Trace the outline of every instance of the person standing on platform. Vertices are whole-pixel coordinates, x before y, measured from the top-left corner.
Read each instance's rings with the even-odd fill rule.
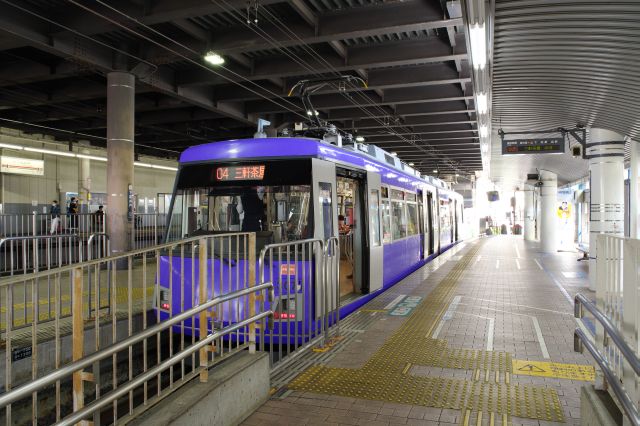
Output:
[[[95,216],[97,228],[96,230],[99,232],[104,232],[103,223],[104,225],[104,212],[103,207],[101,204],[94,214]]]
[[[69,205],[68,212],[70,219],[70,228],[78,229],[77,228],[77,227],[79,207],[77,199],[75,197],[71,197],[70,203]]]
[[[58,232],[58,230],[60,222],[60,215],[61,211],[59,206],[57,200],[53,200],[51,205],[50,207],[51,223],[50,234],[53,234]]]

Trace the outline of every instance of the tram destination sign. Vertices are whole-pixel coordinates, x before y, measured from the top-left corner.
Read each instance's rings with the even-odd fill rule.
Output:
[[[564,137],[549,137],[547,138],[537,138],[502,140],[502,155],[527,154],[550,154],[565,153],[565,142]]]

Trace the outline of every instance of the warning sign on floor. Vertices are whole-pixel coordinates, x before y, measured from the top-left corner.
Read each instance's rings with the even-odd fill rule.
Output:
[[[595,381],[595,370],[593,366],[585,365],[569,364],[549,362],[522,360],[512,360],[513,374],[536,376],[585,381]]]

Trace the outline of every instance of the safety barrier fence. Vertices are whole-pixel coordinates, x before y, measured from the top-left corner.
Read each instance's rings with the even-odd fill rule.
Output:
[[[99,216],[95,214],[61,215],[58,219],[46,214],[35,213],[26,215],[0,215],[0,240],[6,240],[4,244],[0,244],[0,274],[8,274],[29,272],[81,261],[77,247],[78,240],[88,247],[88,240],[93,235],[106,235],[106,216]],[[134,213],[130,247],[134,250],[155,246],[163,241],[167,228],[167,215],[155,213]],[[101,252],[102,257],[109,252]]]
[[[272,307],[274,323],[273,328],[265,338],[268,345],[272,369],[280,369],[304,351],[319,344],[326,349],[339,335],[339,304],[339,260],[340,252],[338,238],[333,237],[325,241],[314,239],[266,245],[260,253],[258,277],[261,283],[271,282],[274,286],[275,299]],[[333,327],[333,336],[330,336],[329,329]]]
[[[601,234],[597,239],[596,278],[596,300],[595,304],[582,294],[577,295],[575,301],[575,318],[582,318],[586,310],[593,316],[595,324],[595,342],[580,329],[575,330],[576,351],[581,351],[585,346],[600,367],[597,377],[596,387],[608,390],[631,422],[635,425],[640,425],[638,410],[640,402],[640,368],[638,331],[640,327],[640,293],[638,285],[640,281],[640,240],[631,239]]]
[[[241,351],[264,351],[270,353],[272,369],[280,368],[312,345],[328,346],[339,337],[339,242],[337,238],[274,244],[254,233],[231,233],[199,236],[109,257],[103,257],[49,270],[0,278],[0,359],[4,359],[4,368],[0,369],[0,424],[73,424],[89,420],[95,425],[126,421],[152,406],[180,386],[195,378],[206,382],[210,366]],[[96,233],[91,239],[91,256],[108,249],[108,236]],[[48,290],[52,297],[42,297]],[[23,309],[16,315],[16,307]]]
[[[5,392],[0,397],[1,414],[7,424],[48,423],[74,424],[82,420],[107,423],[133,415],[197,375],[205,382],[209,366],[239,351],[264,346],[256,336],[257,324],[262,330],[271,311],[266,308],[272,289],[271,282],[256,286],[255,233],[203,236],[36,273],[0,279],[0,298],[3,306],[0,335],[3,340],[5,367],[1,374]],[[14,295],[26,299],[28,328],[21,327],[24,320],[13,316]],[[54,297],[48,301],[39,294],[52,282]],[[31,363],[13,356],[26,348]],[[89,308],[107,306],[109,310]]]

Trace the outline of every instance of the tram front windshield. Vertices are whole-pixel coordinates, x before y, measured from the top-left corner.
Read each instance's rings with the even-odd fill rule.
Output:
[[[197,180],[208,185],[193,187],[195,176],[202,175],[195,169],[183,168],[180,173],[169,220],[168,241],[172,241],[193,236],[226,232],[259,232],[273,242],[295,241],[312,237],[313,231],[311,208],[311,187],[300,174],[287,178],[291,182],[285,182],[282,178],[274,179],[274,174],[264,175],[262,179],[235,180],[220,178],[222,167],[209,166],[211,178]],[[282,164],[278,164],[278,169],[282,170]],[[190,187],[180,188],[181,184]],[[199,164],[198,169],[204,168]],[[237,174],[237,170],[231,172]]]

